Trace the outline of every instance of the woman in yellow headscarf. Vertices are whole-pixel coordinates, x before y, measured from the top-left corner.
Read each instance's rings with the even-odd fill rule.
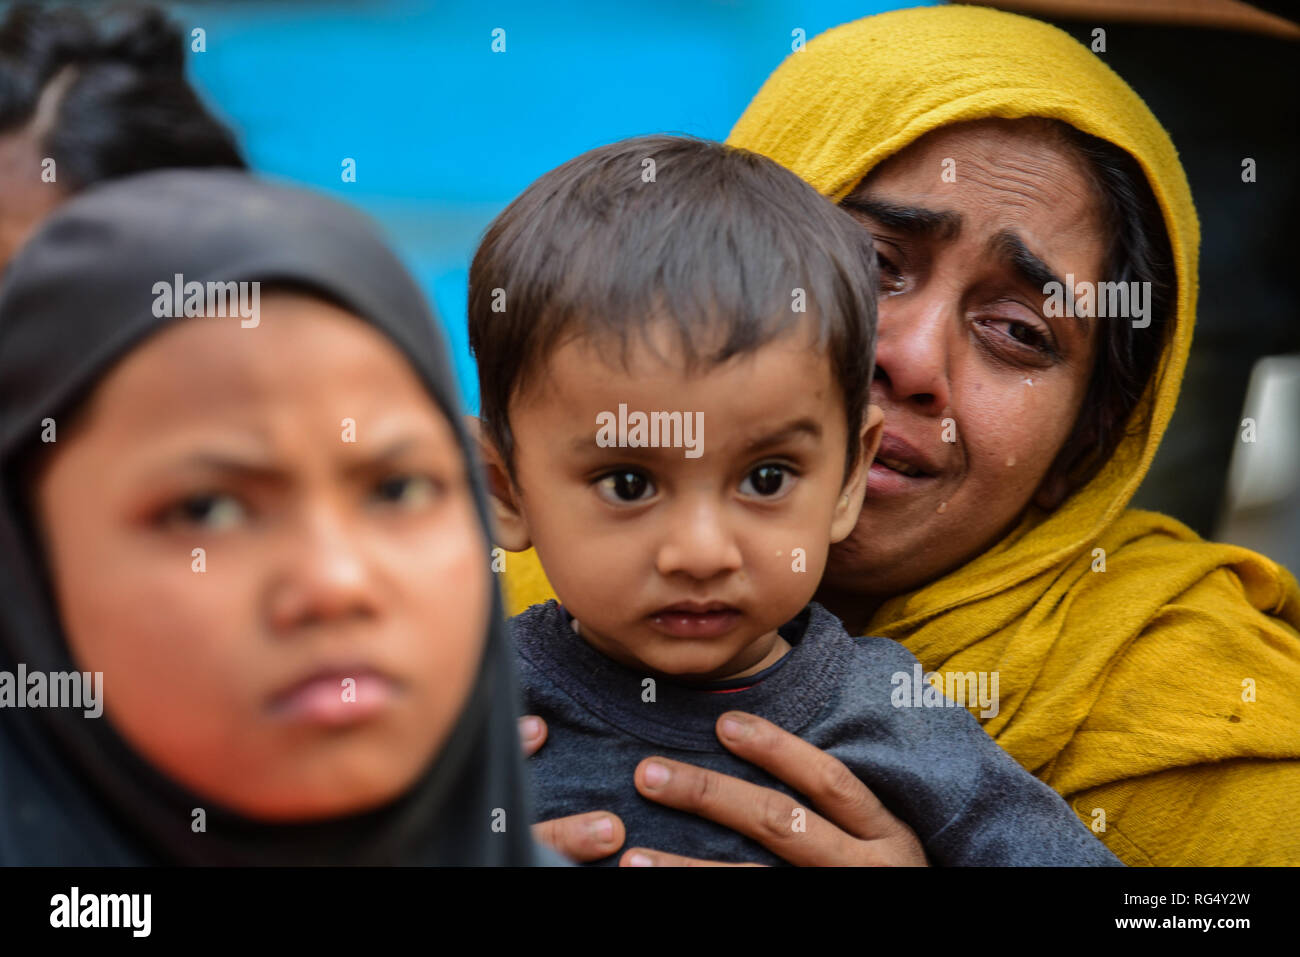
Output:
[[[934,7],[885,13],[830,30],[787,58],[742,115],[728,142],[775,158],[858,216],[876,234],[883,278],[874,402],[886,408],[886,435],[858,530],[832,557],[819,599],[857,631],[902,641],[931,671],[997,673],[1001,705],[983,726],[1020,763],[1061,793],[1113,852],[1130,864],[1299,864],[1300,835],[1300,587],[1283,567],[1243,548],[1206,542],[1172,518],[1127,508],[1172,415],[1190,345],[1196,303],[1198,224],[1182,168],[1167,134],[1136,94],[1093,54],[1063,32],[1033,19],[974,7]],[[552,595],[530,552],[506,576],[513,612]],[[1025,308],[1029,281],[1044,293]]]

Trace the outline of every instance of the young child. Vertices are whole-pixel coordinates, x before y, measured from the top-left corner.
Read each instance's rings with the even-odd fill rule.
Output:
[[[847,537],[857,520],[883,416],[868,400],[874,348],[875,255],[869,234],[791,173],[755,154],[689,138],[651,136],[596,149],[541,177],[492,223],[474,259],[470,281],[470,341],[479,363],[481,415],[499,543],[510,551],[534,546],[560,601],[535,606],[512,621],[528,711],[547,720],[548,744],[531,760],[534,806],[542,820],[602,808],[622,817],[629,842],[699,859],[778,863],[774,854],[723,826],[646,801],[633,788],[634,769],[650,753],[686,761],[793,793],[721,748],[713,730],[719,714],[734,709],[762,716],[840,759],[917,835],[935,864],[1118,864],[1055,793],[1002,752],[964,707],[895,707],[902,680],[912,685],[916,658],[893,640],[850,637],[835,617],[811,602],[831,544]]]
[[[515,689],[504,624],[488,564],[487,507],[456,407],[455,382],[432,317],[413,281],[363,218],[336,202],[233,172],[170,172],[132,177],[91,190],[60,208],[12,262],[0,298],[0,755],[0,864],[522,864],[534,862],[515,719]],[[91,689],[94,707],[65,693]]]

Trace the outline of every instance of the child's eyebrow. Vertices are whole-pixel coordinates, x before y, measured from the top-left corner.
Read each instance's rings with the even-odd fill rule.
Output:
[[[741,450],[745,454],[758,449],[771,447],[800,438],[819,440],[823,434],[821,425],[812,418],[805,417],[790,422],[746,441]],[[569,447],[573,454],[589,454],[593,452],[602,452],[614,455],[652,457],[665,454],[673,450],[654,446],[618,446],[602,447],[597,445],[593,435],[579,435],[570,440]]]
[[[822,438],[822,429],[820,424],[815,420],[806,417],[795,420],[777,428],[773,431],[756,437],[745,444],[744,451],[749,452],[759,449],[781,444],[797,438],[805,437],[815,440]]]
[[[570,452],[574,454],[588,453],[594,450],[604,450],[597,443],[594,430],[591,434],[583,434],[575,436],[568,444]]]

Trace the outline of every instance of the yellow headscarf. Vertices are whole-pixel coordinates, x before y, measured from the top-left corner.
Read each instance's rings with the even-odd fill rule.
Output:
[[[1114,852],[1129,863],[1300,863],[1300,634],[1300,589],[1289,571],[1241,547],[1208,543],[1173,518],[1126,508],[1149,466],[1174,409],[1191,342],[1196,300],[1199,230],[1191,195],[1172,142],[1140,98],[1109,68],[1069,35],[1040,21],[983,8],[952,6],[893,11],[840,26],[814,39],[775,70],[736,125],[728,142],[774,158],[838,202],[877,164],[934,129],[965,119],[1053,117],[1123,148],[1140,162],[1164,214],[1177,270],[1177,315],[1156,372],[1132,421],[1136,423],[1099,475],[1051,514],[1033,508],[1006,539],[949,575],[882,605],[867,632],[900,640],[932,671],[997,671],[1001,710],[983,726],[1019,762],[1064,795]],[[552,595],[532,555],[516,557],[506,583],[513,611]]]

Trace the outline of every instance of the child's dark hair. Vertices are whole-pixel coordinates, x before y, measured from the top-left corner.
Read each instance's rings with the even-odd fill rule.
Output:
[[[756,349],[784,335],[808,318],[815,323],[819,348],[826,348],[844,400],[849,432],[846,472],[856,462],[873,366],[876,319],[876,257],[870,233],[796,175],[763,156],[722,144],[684,136],[654,135],[626,140],[587,152],[539,178],[492,222],[474,258],[469,283],[469,345],[478,362],[482,423],[513,475],[514,442],[508,419],[509,402],[540,373],[549,354],[569,336],[598,337],[617,347],[625,363],[630,342],[662,321],[674,326],[688,368],[717,363]]]
[[[57,162],[59,182],[76,191],[107,179],[162,167],[245,167],[232,134],[210,114],[184,76],[185,42],[181,32],[156,8],[136,4],[92,13],[72,7],[44,9],[30,3],[11,7],[0,26],[0,132],[15,132],[34,120],[47,90],[56,100],[49,123],[40,130],[39,150]]]

